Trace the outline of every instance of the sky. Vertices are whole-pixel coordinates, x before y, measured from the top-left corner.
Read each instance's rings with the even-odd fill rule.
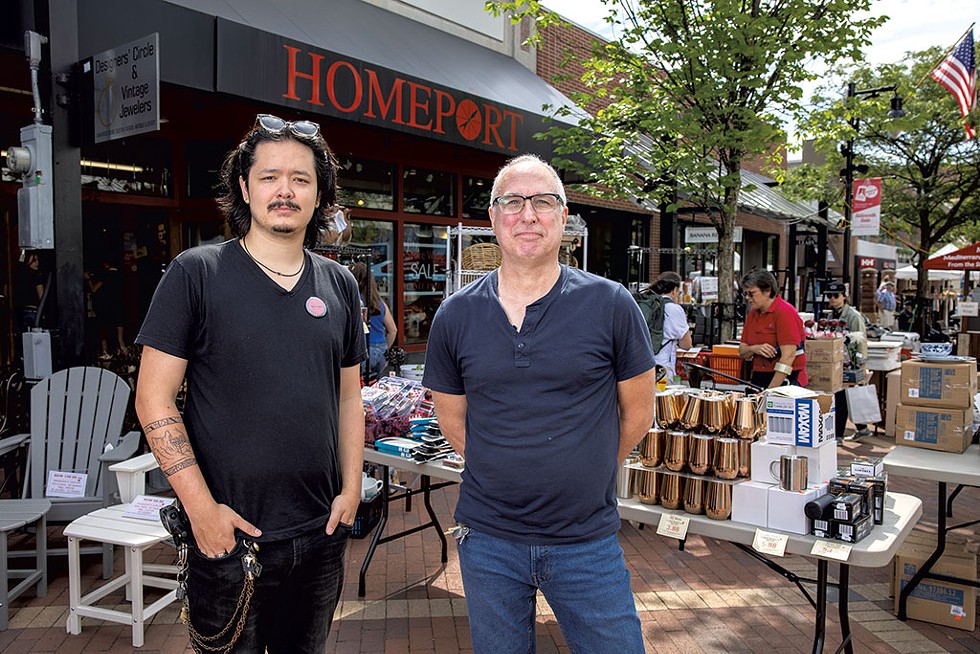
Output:
[[[973,22],[980,20],[980,2],[976,0],[879,0],[872,5],[872,14],[888,16],[888,20],[872,34],[872,44],[865,49],[867,60],[874,65],[900,61],[906,52],[922,50],[932,46],[939,46],[945,49],[951,47]],[[601,35],[608,35],[608,26],[602,20],[608,13],[608,7],[599,0],[544,0],[545,5],[568,19]],[[820,84],[819,80],[809,88],[804,88],[804,97],[808,97]],[[974,37],[977,38],[978,27],[974,27]]]

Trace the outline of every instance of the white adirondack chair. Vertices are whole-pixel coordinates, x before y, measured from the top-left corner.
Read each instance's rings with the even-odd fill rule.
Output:
[[[139,444],[140,433],[132,430],[121,439],[123,423],[131,390],[124,380],[110,371],[94,367],[76,367],[60,371],[41,381],[31,390],[30,433],[16,436],[31,447],[24,482],[23,498],[47,498],[53,503],[47,518],[49,523],[65,523],[112,503],[117,490],[114,476],[108,472],[108,466],[134,456]],[[87,475],[82,497],[50,497],[46,491],[50,471],[81,473]],[[85,553],[103,552],[103,578],[112,577],[112,545],[86,549]],[[49,549],[48,555],[67,555],[67,548]]]

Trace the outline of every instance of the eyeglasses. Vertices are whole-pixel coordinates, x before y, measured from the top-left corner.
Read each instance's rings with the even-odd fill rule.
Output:
[[[750,299],[757,293],[761,291],[758,289],[752,289],[754,290],[742,291],[742,297]]]
[[[840,295],[839,293],[828,293],[827,292],[826,297],[830,299],[835,299],[841,296]]]
[[[288,129],[293,134],[297,136],[309,138],[314,138],[320,134],[320,126],[316,123],[310,121],[304,120],[292,122],[284,120],[276,116],[268,114],[257,114],[255,126],[258,127],[271,134],[280,134]]]
[[[563,202],[560,196],[554,193],[541,193],[528,196],[516,194],[507,194],[493,199],[492,204],[496,205],[502,214],[508,215],[517,214],[521,212],[525,206],[525,202],[529,200],[532,208],[535,213],[546,213],[553,212],[559,209]]]

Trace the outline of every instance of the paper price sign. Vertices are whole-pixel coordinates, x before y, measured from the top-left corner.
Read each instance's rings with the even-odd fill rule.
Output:
[[[851,546],[845,543],[822,540],[818,540],[813,546],[811,550],[812,555],[843,561],[847,561],[851,550]]]
[[[788,540],[788,535],[769,532],[757,528],[752,546],[757,551],[764,554],[780,557],[784,556],[786,547]]]
[[[668,537],[683,540],[686,538],[689,522],[689,518],[685,516],[670,514],[666,514],[662,516],[657,529],[657,534]]]

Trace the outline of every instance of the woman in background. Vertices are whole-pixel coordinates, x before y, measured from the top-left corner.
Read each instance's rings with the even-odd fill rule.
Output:
[[[370,275],[366,264],[362,262],[356,262],[349,267],[357,281],[362,303],[367,309],[367,324],[370,332],[368,341],[369,357],[365,374],[365,381],[378,379],[385,365],[385,352],[394,343],[397,332],[397,327],[390,310],[384,301],[380,297],[376,283]]]

